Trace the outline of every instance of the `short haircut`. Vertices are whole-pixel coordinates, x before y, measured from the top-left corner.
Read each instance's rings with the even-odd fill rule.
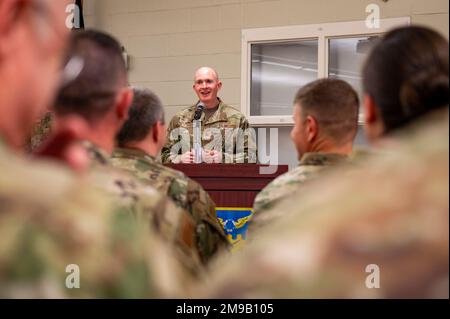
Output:
[[[130,142],[138,142],[143,140],[151,131],[154,125],[158,122],[164,123],[164,112],[162,104],[158,96],[148,89],[140,89],[134,88],[134,98],[129,110],[129,117],[118,134],[116,138],[118,145],[123,147]]]
[[[218,82],[220,81],[218,72],[213,68],[205,66],[203,67],[198,68],[195,72],[194,79],[194,83],[196,79],[196,75],[199,70],[206,68],[212,71],[212,72],[216,78],[217,83]]]
[[[356,136],[358,121],[359,102],[358,95],[348,82],[336,79],[319,79],[308,84],[301,88],[297,93],[293,104],[300,104],[302,118],[305,119],[309,115],[315,118],[319,126],[319,134],[324,134],[328,137],[333,139],[337,145],[341,145],[353,140]]]
[[[386,133],[406,125],[421,116],[435,109],[448,106],[449,100],[449,49],[447,40],[435,31],[426,27],[416,26],[408,26],[395,29],[387,33],[373,49],[368,58],[363,70],[364,90],[374,101],[384,124]]]
[[[75,56],[81,58],[84,63],[83,68],[78,77],[64,87],[61,88],[57,96],[54,108],[57,115],[61,115],[74,113],[80,115],[90,122],[93,122],[102,117],[110,111],[114,105],[115,99],[119,90],[127,85],[127,72],[122,53],[122,48],[118,41],[111,36],[102,32],[91,30],[73,32],[69,46],[69,53],[67,60]]]

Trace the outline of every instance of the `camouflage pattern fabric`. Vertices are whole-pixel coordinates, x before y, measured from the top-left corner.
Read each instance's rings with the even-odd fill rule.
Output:
[[[178,207],[168,198],[159,192],[153,187],[140,181],[134,176],[123,170],[113,167],[110,159],[105,151],[89,141],[84,141],[83,145],[87,150],[92,161],[92,166],[91,173],[94,177],[92,182],[98,187],[108,192],[118,205],[131,214],[138,217],[148,224],[166,241],[173,244],[176,248],[178,252],[178,256],[193,275],[198,275],[202,268],[200,258],[200,253],[196,244],[197,243],[196,224],[194,220],[188,212]]]
[[[220,140],[221,145],[215,146],[224,153],[222,163],[256,163],[256,141],[254,135],[250,134],[244,134],[249,128],[249,123],[242,113],[230,106],[224,103],[219,98],[219,103],[218,110],[210,117],[205,122],[205,112],[201,115],[202,127],[202,147],[207,150],[215,148],[214,140]],[[163,163],[179,163],[179,158],[178,154],[181,154],[183,149],[187,151],[192,149],[193,133],[193,123],[196,106],[196,104],[176,114],[172,119],[167,129],[167,139],[168,141],[162,150],[161,157]],[[189,134],[189,144],[184,142],[178,134],[178,129],[186,129]],[[171,156],[171,148],[180,141],[178,152]],[[243,138],[243,147],[241,150],[236,146],[241,144]],[[176,140],[171,140],[171,134],[174,134]],[[205,134],[209,128],[211,135]],[[241,135],[239,135],[237,129],[240,129]]]
[[[448,298],[449,270],[449,149],[448,110],[426,124],[411,127],[402,134],[386,139],[393,148],[387,149],[383,155],[370,159],[342,179],[342,171],[337,171],[324,178],[314,181],[298,201],[295,194],[279,203],[274,208],[288,213],[286,217],[278,220],[258,234],[247,246],[245,252],[220,260],[211,269],[212,276],[198,290],[196,297],[247,298],[405,298]]]
[[[254,203],[254,214],[250,222],[249,227],[253,230],[262,225],[270,223],[275,217],[269,216],[265,212],[273,207],[276,203],[293,192],[297,190],[299,186],[310,180],[317,178],[322,173],[324,169],[347,161],[348,160],[348,156],[340,154],[328,153],[305,153],[302,157],[298,167],[278,177],[266,186],[256,197]]]
[[[205,263],[211,259],[215,254],[228,247],[228,242],[226,236],[222,227],[218,221],[215,210],[215,205],[205,190],[196,182],[184,175],[183,173],[162,165],[142,150],[126,148],[117,148],[113,153],[111,160],[112,165],[125,170],[131,173],[144,183],[152,186],[162,193],[167,195],[177,206],[189,212],[195,221],[196,237],[201,259]]]
[[[155,236],[146,224],[140,223],[128,213],[115,206],[107,194],[91,184],[90,177],[76,178],[66,168],[52,162],[30,161],[19,158],[4,147],[0,140],[0,232],[2,236],[0,243],[0,298],[134,298],[179,297],[185,294],[184,287],[189,287],[188,275],[178,260],[172,257],[172,248]],[[76,271],[80,280],[71,277]],[[74,265],[79,268],[72,271]]]
[[[29,141],[29,144],[25,146],[26,151],[29,153],[39,147],[51,133],[51,128],[53,120],[53,116],[52,112],[46,112],[36,123],[32,132],[31,137]]]

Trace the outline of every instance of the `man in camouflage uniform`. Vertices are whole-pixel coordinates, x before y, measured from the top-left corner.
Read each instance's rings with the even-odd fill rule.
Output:
[[[254,204],[254,214],[249,226],[251,230],[271,222],[275,218],[279,218],[282,213],[274,215],[268,215],[267,210],[274,206],[278,201],[291,194],[301,185],[310,180],[315,179],[324,173],[324,169],[348,161],[348,156],[352,150],[353,141],[357,131],[358,110],[359,106],[358,96],[352,87],[342,80],[330,79],[320,79],[301,88],[295,97],[294,116],[295,125],[291,133],[291,137],[296,147],[300,161],[298,167],[278,177],[268,185],[256,196]]]
[[[72,171],[53,162],[23,159],[17,156],[27,139],[36,119],[49,104],[59,79],[59,70],[68,30],[65,25],[67,1],[14,1],[0,1],[0,230],[2,238],[0,244],[0,298],[129,297],[149,297],[182,296],[178,288],[183,281],[183,269],[170,254],[171,248],[162,243],[145,227],[112,203],[104,192],[92,186],[89,176],[76,177]],[[74,147],[76,141],[66,141],[65,150]],[[24,83],[30,85],[24,91]]]
[[[448,298],[449,222],[448,113],[440,116],[423,127],[415,129],[414,136],[404,136],[404,140],[397,139],[403,146],[361,165],[343,178],[342,171],[336,170],[304,189],[299,202],[294,194],[277,204],[274,208],[286,213],[284,217],[277,220],[257,233],[242,253],[218,260],[211,268],[212,276],[194,297],[223,298]]]
[[[127,75],[125,65],[121,53],[121,47],[113,37],[101,32],[89,30],[73,33],[71,40],[71,56],[75,56],[83,59],[84,65],[83,69],[74,81],[60,90],[55,103],[55,131],[62,129],[66,118],[70,116],[76,116],[81,117],[89,123],[82,145],[88,153],[91,160],[91,166],[92,173],[95,177],[94,182],[97,186],[109,192],[119,205],[134,215],[143,216],[147,221],[166,241],[174,244],[181,253],[180,257],[186,262],[186,266],[195,274],[200,270],[199,252],[196,243],[200,240],[196,232],[196,223],[187,211],[177,207],[165,196],[150,185],[142,183],[129,173],[114,168],[110,162],[110,158],[115,142],[115,136],[126,120],[133,93],[131,89],[127,87]]]
[[[224,231],[218,221],[215,211],[215,205],[209,196],[199,184],[186,176],[181,172],[164,166],[156,161],[156,157],[165,142],[164,110],[159,98],[149,90],[139,89],[134,89],[134,98],[129,113],[129,118],[122,128],[117,137],[117,143],[119,147],[115,149],[111,160],[113,165],[119,168],[127,170],[139,178],[142,182],[151,185],[170,198],[180,207],[190,212],[196,222],[196,231],[198,235],[198,245],[203,262],[206,262],[219,251],[227,247],[228,243]]]
[[[202,161],[208,163],[256,163],[256,144],[254,131],[249,128],[249,123],[243,114],[234,108],[224,103],[217,95],[222,86],[216,71],[208,67],[202,67],[196,71],[193,88],[199,99],[196,104],[176,114],[172,119],[167,129],[167,142],[161,153],[163,163],[194,163],[194,153],[192,149],[194,115],[200,102],[205,106],[200,118],[201,122],[202,146]]]
[[[162,193],[157,190],[151,183],[145,183],[137,179],[133,175],[121,170],[116,169],[112,164],[110,156],[99,147],[88,141],[83,141],[82,143],[90,156],[92,165],[91,170],[92,180],[92,184],[107,192],[114,201],[115,204],[123,210],[136,217],[143,223],[152,227],[166,242],[174,245],[177,253],[177,257],[189,273],[193,276],[198,276],[203,268],[200,263],[201,254],[200,245],[207,239],[199,236],[197,230],[199,222],[192,218],[186,210],[176,206],[171,200]]]
[[[78,180],[64,167],[51,163],[25,161],[14,156],[1,144],[0,149],[0,162],[2,169],[0,181],[0,231],[2,235],[0,246],[0,297],[5,298],[120,298],[181,297],[189,287],[193,272],[185,266],[185,262],[179,258],[174,259],[177,253],[174,248],[154,235],[147,223],[141,222],[111,200],[109,195],[97,187],[93,187],[93,181],[90,177]],[[46,182],[42,188],[42,181]]]
[[[449,276],[449,101],[449,52],[447,39],[432,30],[424,27],[410,26],[392,30],[373,48],[363,70],[365,130],[370,142],[382,150],[350,170],[342,168],[308,185],[298,201],[296,192],[273,207],[286,213],[285,218],[279,219],[259,233],[247,247],[245,254],[238,256],[224,267],[224,260],[217,260],[217,268],[212,267],[215,278],[206,283],[200,295],[205,293],[209,297],[258,297],[269,298],[280,297],[299,298],[303,297],[354,298],[374,297],[389,298],[448,298]]]

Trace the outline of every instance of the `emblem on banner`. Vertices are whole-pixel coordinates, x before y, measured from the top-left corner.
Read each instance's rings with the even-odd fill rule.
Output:
[[[250,220],[253,213],[253,208],[234,208],[220,207],[216,209],[216,213],[220,223],[224,229],[229,241],[233,246],[233,250],[234,250],[241,246],[246,239],[246,234],[248,226],[248,221]]]

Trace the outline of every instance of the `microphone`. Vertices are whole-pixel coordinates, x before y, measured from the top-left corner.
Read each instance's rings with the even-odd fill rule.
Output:
[[[205,106],[202,101],[201,103],[201,101],[197,104],[196,109],[194,116],[194,120],[200,120],[202,114],[204,110]]]
[[[196,106],[196,110],[194,115],[193,128],[193,143],[194,159],[194,163],[198,163],[198,164],[202,162],[202,154],[201,133],[201,121],[200,119],[202,114],[205,107],[203,103],[203,102],[200,101]]]

